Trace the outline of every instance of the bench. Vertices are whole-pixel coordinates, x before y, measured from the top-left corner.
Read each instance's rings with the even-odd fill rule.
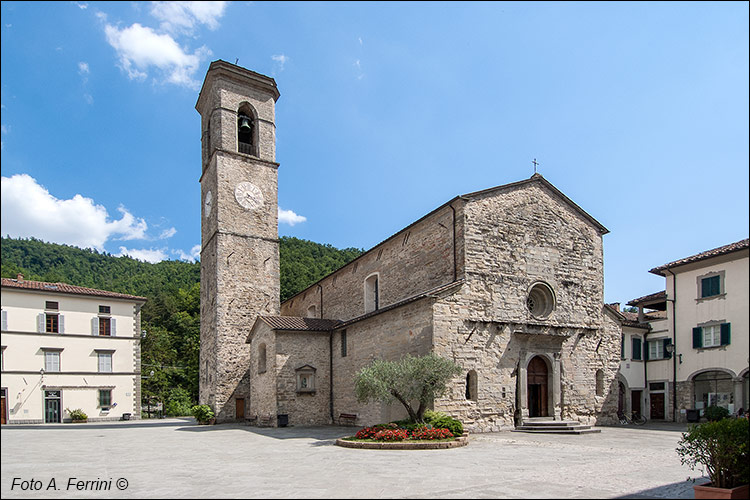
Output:
[[[266,426],[272,425],[273,419],[273,415],[268,414],[270,415],[260,416],[259,419],[261,425]]]
[[[349,425],[354,425],[357,418],[357,414],[343,413],[342,412],[339,416],[339,425],[344,425],[342,421]]]

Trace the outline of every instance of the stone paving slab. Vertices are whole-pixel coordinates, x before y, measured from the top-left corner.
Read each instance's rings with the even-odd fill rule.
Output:
[[[356,427],[316,427],[258,428],[241,425],[198,426],[192,419],[166,419],[162,420],[64,425],[2,426],[0,497],[5,498],[530,498],[693,498],[692,484],[685,479],[696,474],[681,464],[674,450],[685,426],[597,427],[602,433],[579,435],[542,435],[505,432],[471,435],[468,446],[452,449],[426,450],[371,450],[342,448],[334,445],[336,438],[354,434]],[[33,479],[42,483],[42,490],[20,490],[19,482]],[[109,489],[76,489],[77,480]],[[117,489],[119,478],[128,482],[124,490]]]

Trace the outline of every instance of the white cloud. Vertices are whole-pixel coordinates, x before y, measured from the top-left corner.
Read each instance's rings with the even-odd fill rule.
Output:
[[[200,83],[192,78],[202,60],[212,53],[204,46],[198,49],[193,54],[187,53],[169,34],[158,34],[152,29],[136,23],[131,26],[121,30],[110,24],[105,25],[105,32],[108,42],[118,53],[120,65],[127,73],[130,79],[146,79],[149,68],[154,67],[164,73],[165,78],[168,82],[193,88],[198,88]]]
[[[86,3],[74,2],[74,4],[78,6],[82,10],[87,8],[88,6],[88,4]]]
[[[179,33],[192,34],[197,24],[205,24],[211,30],[217,29],[219,25],[219,19],[223,16],[227,3],[223,1],[158,1],[152,2],[151,15],[161,21],[160,30],[170,33]]]
[[[276,64],[275,66],[277,67],[279,71],[283,71],[284,69],[285,64],[289,61],[289,57],[283,54],[278,54],[280,55],[272,55],[271,58]]]
[[[90,73],[90,69],[88,63],[84,62],[79,62],[78,64],[79,72],[81,75],[85,75]]]
[[[172,227],[170,228],[162,231],[162,232],[159,237],[159,239],[166,239],[170,238],[176,234],[177,232],[176,228]]]
[[[123,246],[119,246],[120,253],[116,256],[127,256],[139,260],[152,263],[157,263],[167,259],[167,254],[165,249],[129,249]]]
[[[278,210],[278,219],[280,223],[284,223],[293,226],[299,223],[307,221],[306,217],[297,214],[291,210],[284,210],[279,207]]]
[[[192,262],[199,260],[201,248],[200,243],[191,248],[189,253],[186,253],[182,250],[174,250],[171,252],[175,255],[177,255],[180,260]]]
[[[67,200],[60,200],[51,195],[48,190],[27,174],[17,174],[10,177],[2,177],[1,181],[0,232],[11,237],[35,237],[43,240],[103,251],[105,243],[111,239],[129,240],[145,238],[148,227],[144,219],[135,217],[122,206],[117,209],[121,214],[120,220],[112,220],[105,207],[95,204],[94,200],[78,194]]]

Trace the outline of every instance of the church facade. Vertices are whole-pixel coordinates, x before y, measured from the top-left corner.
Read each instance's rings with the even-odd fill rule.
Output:
[[[602,424],[615,422],[618,400],[616,376],[620,360],[621,321],[603,302],[603,235],[609,231],[537,173],[525,180],[455,197],[323,279],[279,305],[278,248],[273,106],[279,95],[274,80],[219,60],[209,69],[197,106],[203,126],[203,248],[201,256],[201,402],[212,404],[220,420],[248,419],[260,425],[315,425],[335,423],[373,424],[405,417],[402,406],[357,403],[353,384],[356,372],[375,359],[397,360],[403,356],[434,353],[456,361],[463,369],[444,397],[434,401],[434,409],[461,419],[470,431],[492,431],[510,428],[527,418],[542,417]]]

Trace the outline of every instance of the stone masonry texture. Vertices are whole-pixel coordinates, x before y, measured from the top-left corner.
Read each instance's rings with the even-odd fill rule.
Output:
[[[250,347],[245,341],[257,314],[279,314],[279,274],[277,216],[277,166],[275,159],[274,102],[278,95],[273,80],[218,60],[211,64],[196,107],[201,115],[203,148],[201,184],[202,208],[200,401],[213,406],[218,421],[233,420],[235,416],[235,398],[250,399]],[[241,106],[252,111],[256,133],[257,155],[246,155],[237,151],[237,112]],[[244,209],[235,199],[234,190],[239,182],[251,182],[262,192],[263,204],[253,210]],[[206,207],[205,199],[210,190],[213,202],[210,212]]]
[[[214,204],[209,215],[203,206],[201,276],[201,401],[214,405],[221,421],[234,419],[234,397],[249,400],[249,417],[261,425],[277,425],[277,415],[287,415],[291,425],[337,424],[341,413],[357,414],[356,425],[369,425],[405,417],[401,404],[359,403],[354,394],[355,373],[375,359],[396,360],[407,354],[422,355],[432,352],[456,361],[464,369],[433,407],[461,419],[471,432],[511,429],[519,420],[537,416],[577,420],[591,425],[615,422],[621,325],[603,306],[603,236],[606,230],[539,175],[523,181],[455,198],[282,304],[278,303],[279,289],[274,107],[278,93],[272,80],[232,65],[212,63],[197,106],[202,118],[203,158],[201,189],[203,200],[211,190]],[[334,331],[287,331],[270,328],[258,315],[306,316],[313,305],[316,317],[343,321]],[[238,109],[250,109],[257,125],[257,156],[237,154],[236,125]],[[262,191],[264,205],[254,210],[243,209],[234,199],[234,187],[241,181],[253,182]],[[378,275],[378,311],[365,309],[365,280]],[[315,373],[315,392],[299,390],[296,371],[304,366]],[[549,313],[535,312],[529,300],[532,290],[544,290],[542,301]],[[467,372],[476,372],[476,397],[467,400]],[[265,351],[265,370],[259,357]],[[346,356],[341,349],[345,332]],[[533,360],[536,372],[528,372]]]

